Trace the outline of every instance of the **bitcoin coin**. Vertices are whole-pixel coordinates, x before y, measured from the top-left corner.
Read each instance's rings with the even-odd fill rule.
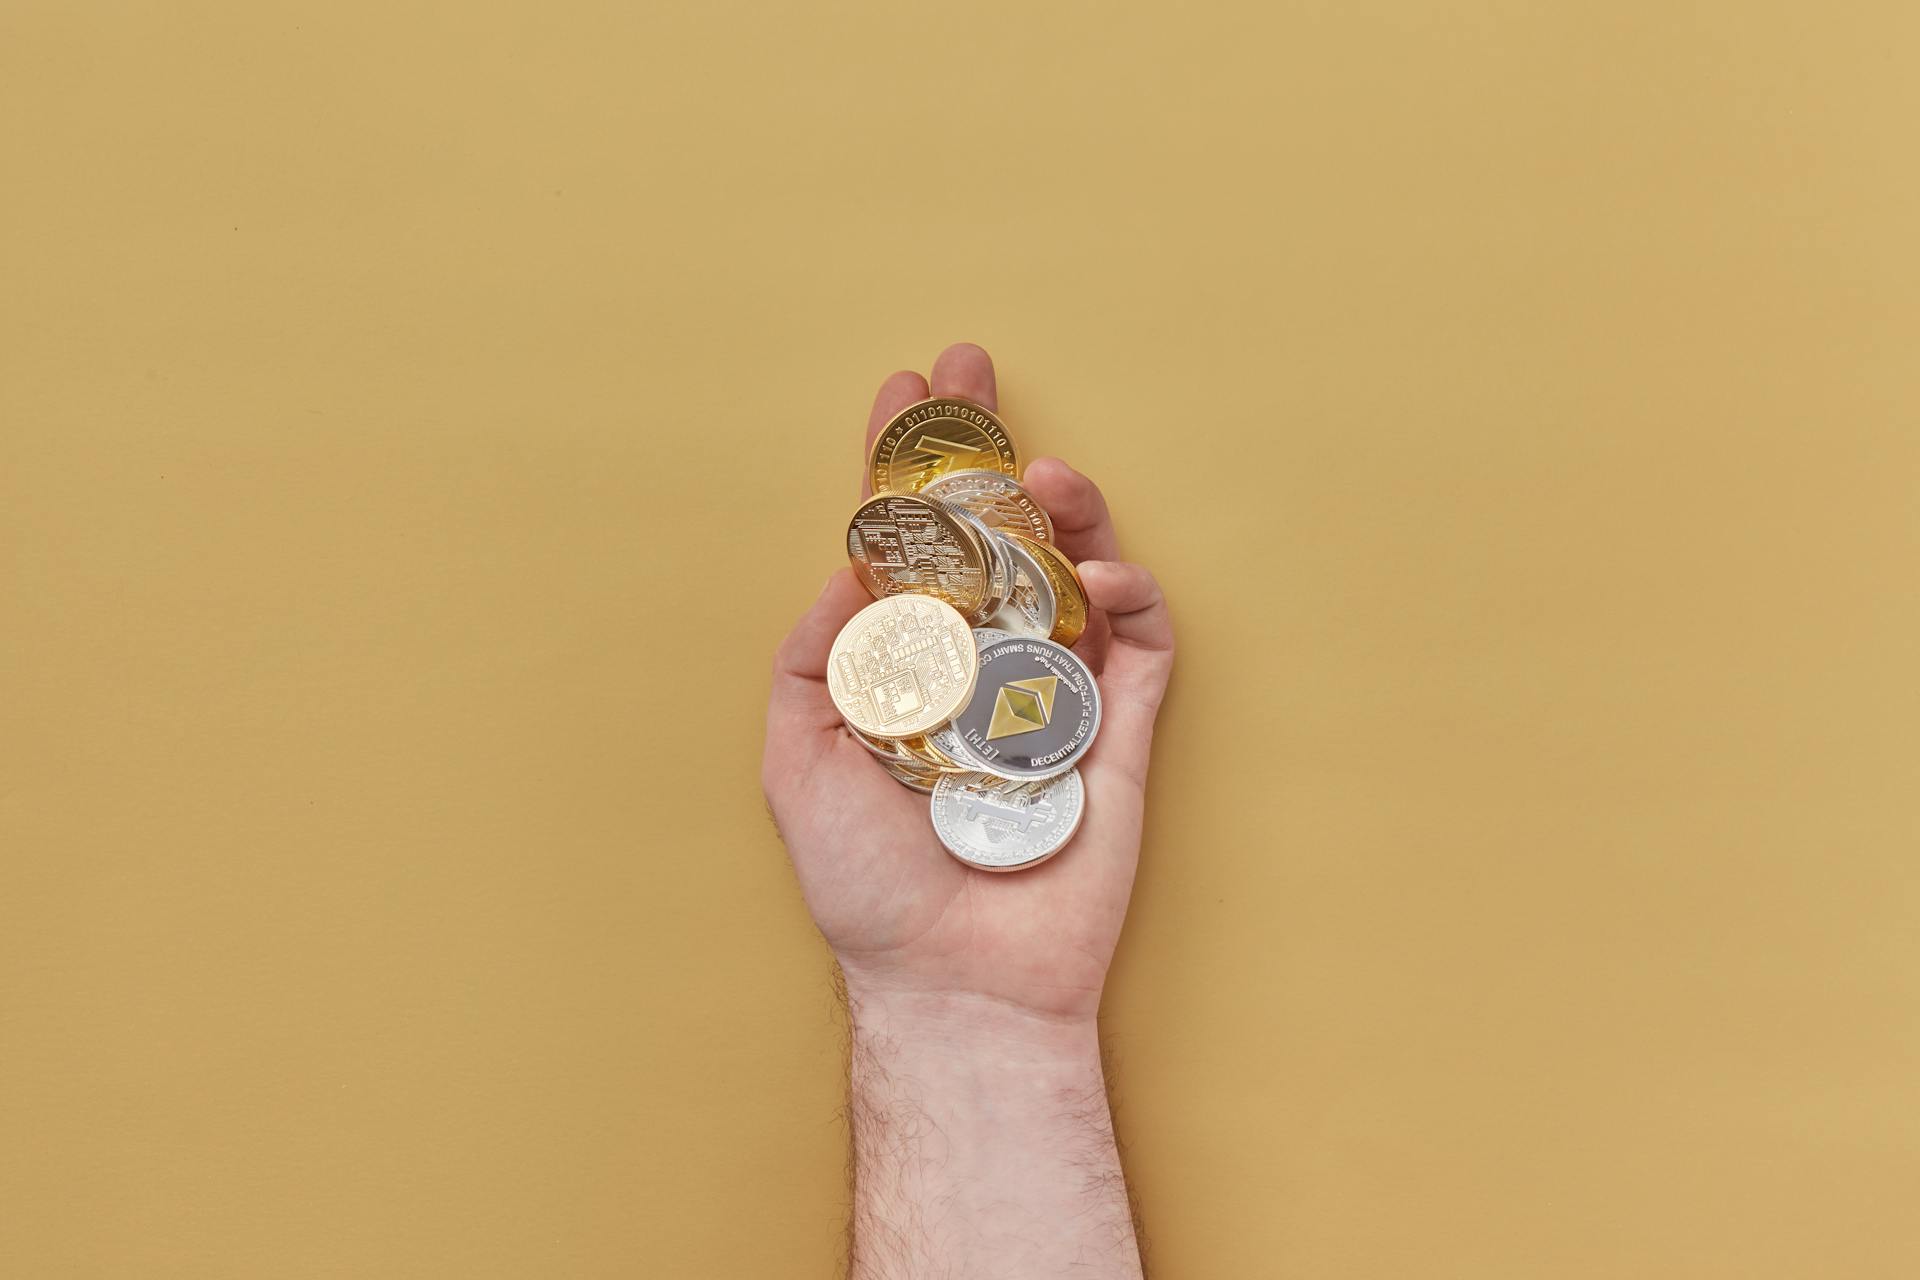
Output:
[[[1003,537],[998,540],[1006,547],[1014,568],[1013,581],[1006,600],[990,620],[1010,632],[1042,639],[1053,638],[1057,617],[1057,605],[1051,577],[1029,547],[1029,540],[1017,537]]]
[[[951,719],[968,701],[979,674],[977,646],[965,619],[949,604],[928,595],[898,595],[867,605],[844,626],[831,646],[827,674],[828,691],[841,716],[855,729],[882,739],[898,739],[928,732]]]
[[[974,469],[946,473],[929,482],[921,492],[972,513],[991,530],[1015,532],[1042,542],[1053,542],[1053,531],[1050,519],[1016,479],[1004,472]]]
[[[975,622],[994,594],[985,535],[964,516],[937,500],[914,495],[884,493],[860,503],[849,522],[846,538],[848,558],[860,580],[877,599],[908,593],[941,599]]]
[[[1085,790],[1077,768],[1046,780],[1014,782],[981,774],[950,774],[942,777],[932,789],[931,818],[938,838],[955,857],[969,865],[993,872],[1015,871],[1040,864],[1063,848],[1076,832],[1085,810]]]
[[[1002,536],[1016,547],[1021,547],[1031,555],[1046,577],[1054,597],[1055,611],[1052,630],[1048,638],[1061,645],[1071,646],[1083,635],[1089,616],[1089,606],[1083,586],[1071,562],[1056,546],[1010,533]]]
[[[952,724],[967,752],[1001,777],[1036,780],[1064,773],[1082,759],[1097,735],[1101,713],[1098,689],[1091,671],[1069,650],[1054,642],[1017,636],[990,644],[979,650],[979,672],[973,693]]]
[[[869,456],[869,476],[873,492],[913,493],[945,473],[962,470],[991,470],[1014,476],[1018,474],[1017,457],[1012,440],[999,420],[984,407],[959,397],[936,397],[908,406],[895,416],[876,437]]]

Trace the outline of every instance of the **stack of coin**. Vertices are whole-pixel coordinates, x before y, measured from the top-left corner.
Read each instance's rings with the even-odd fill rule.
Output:
[[[877,601],[852,618],[834,642],[828,673],[829,691],[854,737],[898,782],[931,795],[932,822],[939,839],[957,859],[985,870],[1006,871],[1037,865],[1064,847],[1077,829],[1086,804],[1078,768],[1100,725],[1099,693],[1093,674],[1070,649],[1088,624],[1088,603],[1072,563],[1056,547],[1049,517],[1019,483],[1019,461],[1009,434],[991,410],[960,398],[942,397],[916,403],[899,413],[876,438],[869,462],[873,496],[861,503],[848,524],[846,546],[855,572]]]

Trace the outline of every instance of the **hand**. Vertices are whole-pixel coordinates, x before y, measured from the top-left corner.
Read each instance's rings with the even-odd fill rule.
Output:
[[[931,828],[927,796],[897,784],[843,725],[824,684],[830,645],[845,621],[872,600],[847,569],[836,574],[781,647],[775,659],[762,782],[813,918],[838,958],[852,1001],[987,1003],[1049,1019],[1089,1022],[1095,1013],[1127,906],[1137,861],[1152,732],[1173,659],[1172,625],[1158,586],[1147,570],[1118,561],[1115,533],[1102,495],[1092,482],[1055,458],[1040,458],[1027,467],[1022,481],[1054,520],[1058,544],[1077,565],[1094,613],[1076,650],[1098,675],[1104,715],[1099,737],[1080,768],[1087,795],[1086,815],[1072,843],[1055,858],[1031,870],[995,874],[968,867],[947,854]],[[964,343],[944,350],[933,366],[932,388],[917,372],[898,372],[882,383],[866,432],[867,445],[900,409],[931,394],[960,396],[996,408],[995,377],[987,352]]]

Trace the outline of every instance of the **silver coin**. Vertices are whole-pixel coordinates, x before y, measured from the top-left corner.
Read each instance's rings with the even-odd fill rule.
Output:
[[[1050,641],[1016,636],[980,648],[978,678],[971,698],[951,723],[969,754],[1002,778],[1044,779],[1068,771],[1083,757],[1094,741],[1100,724],[1100,698],[1094,675],[1072,651]]]
[[[998,640],[1009,638],[1011,633],[1004,630],[988,626],[971,628],[976,640],[977,646],[981,647]]]
[[[928,484],[922,492],[973,513],[991,529],[1008,529],[1043,542],[1053,542],[1053,526],[1047,514],[1016,479],[1002,472],[979,469],[950,471]]]
[[[1078,769],[1048,779],[1014,782],[978,774],[944,775],[933,789],[931,804],[932,823],[940,840],[957,859],[986,871],[1005,872],[1036,866],[1063,848],[1076,832],[1086,808],[1084,787]]]
[[[1016,634],[1042,639],[1050,638],[1057,619],[1057,600],[1049,578],[1032,553],[1012,539],[1002,537],[998,541],[1006,548],[1014,570],[1012,584],[1003,604],[988,621]]]
[[[985,598],[970,620],[980,623],[988,620],[1005,605],[1014,585],[1015,567],[1009,540],[998,535],[973,512],[948,504],[949,513],[956,515],[974,530],[986,555],[987,573]]]

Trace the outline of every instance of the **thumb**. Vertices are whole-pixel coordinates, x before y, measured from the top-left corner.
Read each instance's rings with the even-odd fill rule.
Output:
[[[1173,668],[1174,636],[1169,609],[1154,575],[1138,565],[1117,561],[1084,561],[1076,566],[1092,606],[1106,614],[1112,633],[1100,681],[1105,724],[1097,758],[1116,767],[1137,783],[1145,784],[1154,723]]]
[[[774,657],[769,708],[769,750],[797,745],[799,735],[840,724],[840,718],[828,693],[825,677],[832,643],[849,619],[872,600],[850,570],[843,569],[831,576],[819,597],[782,642]]]

